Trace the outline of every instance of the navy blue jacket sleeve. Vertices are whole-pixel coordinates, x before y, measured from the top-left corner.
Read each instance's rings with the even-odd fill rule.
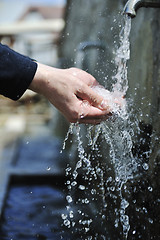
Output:
[[[13,100],[17,100],[21,97],[28,87],[32,81],[36,72],[37,68],[37,63],[33,61],[30,58],[20,54],[14,51],[8,47],[4,45],[0,44],[0,94]]]

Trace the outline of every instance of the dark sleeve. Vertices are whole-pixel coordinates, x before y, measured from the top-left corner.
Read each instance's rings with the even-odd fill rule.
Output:
[[[33,79],[37,69],[37,63],[33,61],[30,58],[20,54],[12,50],[8,47],[4,45],[0,44],[0,94],[5,96],[13,100],[17,100],[21,97],[28,87]]]

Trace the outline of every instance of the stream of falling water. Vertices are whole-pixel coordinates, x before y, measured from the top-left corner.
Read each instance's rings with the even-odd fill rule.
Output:
[[[132,153],[132,138],[134,134],[133,125],[130,119],[131,114],[128,105],[128,101],[121,97],[125,96],[128,88],[127,69],[127,62],[130,57],[130,47],[129,38],[131,26],[131,19],[126,16],[125,23],[120,34],[120,46],[116,53],[115,63],[117,69],[116,74],[113,78],[114,82],[111,93],[103,88],[95,88],[93,89],[108,100],[110,106],[113,111],[113,116],[109,119],[96,126],[91,126],[85,127],[85,129],[78,124],[71,124],[64,143],[63,149],[65,148],[65,144],[70,135],[74,138],[78,155],[78,159],[75,165],[76,166],[70,165],[66,168],[66,176],[70,177],[66,184],[68,188],[69,192],[66,198],[67,202],[67,213],[62,214],[62,218],[65,226],[76,231],[80,234],[85,233],[85,237],[79,239],[95,239],[110,239],[107,224],[107,208],[109,207],[108,196],[113,199],[113,203],[119,199],[119,208],[115,208],[115,212],[113,213],[115,216],[114,225],[115,229],[121,226],[122,230],[123,239],[127,239],[129,230],[130,228],[129,217],[126,213],[126,210],[129,205],[122,192],[124,191],[128,180],[132,179],[137,169],[137,165]],[[78,179],[79,175],[84,180],[84,184],[79,184]],[[98,222],[98,230],[99,232],[102,225],[103,230],[101,234],[95,230]],[[121,106],[117,105],[117,99],[122,99]],[[98,213],[94,210],[101,206]],[[109,158],[104,160],[104,159],[108,153]],[[80,192],[77,196],[76,189]],[[99,218],[101,222],[99,225],[98,220]],[[93,214],[90,214],[90,209]],[[93,224],[94,232],[92,229]],[[83,139],[87,136],[85,140]]]

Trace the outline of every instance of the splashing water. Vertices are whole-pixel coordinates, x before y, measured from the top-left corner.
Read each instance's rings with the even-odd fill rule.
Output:
[[[101,221],[101,226],[106,226],[107,220],[107,209],[109,204],[107,201],[107,194],[115,200],[120,199],[119,209],[115,209],[115,229],[121,224],[124,239],[127,239],[128,233],[130,228],[129,217],[126,213],[126,210],[129,205],[128,201],[123,197],[122,190],[126,188],[126,184],[128,180],[133,178],[137,170],[137,165],[132,153],[132,137],[134,133],[130,118],[130,114],[127,102],[122,96],[125,96],[128,88],[127,71],[127,62],[130,57],[130,50],[129,37],[131,26],[131,19],[126,16],[125,25],[120,34],[120,46],[117,51],[115,61],[117,72],[113,78],[114,82],[111,93],[102,87],[94,87],[93,90],[104,97],[108,101],[108,105],[112,110],[113,115],[106,121],[96,126],[87,126],[85,132],[79,124],[71,124],[65,141],[66,142],[70,134],[76,136],[78,155],[78,160],[74,167],[68,166],[66,169],[66,176],[70,176],[71,179],[66,182],[69,192],[68,196],[66,197],[68,205],[67,207],[68,213],[65,217],[64,225],[65,225],[69,228],[73,227],[86,234],[85,239],[109,239],[106,234],[110,231],[105,227],[104,229],[105,233],[92,232],[91,225],[95,226],[96,218],[100,217]],[[91,216],[85,207],[94,209],[97,200],[101,206],[99,212]],[[75,192],[77,188],[81,192],[79,197],[77,200]],[[78,183],[78,176],[81,176],[85,183]],[[87,137],[87,149],[84,141],[84,132]],[[103,142],[103,146],[109,146],[104,150],[101,146]],[[62,148],[65,149],[65,142]],[[106,160],[106,155],[110,158]],[[72,205],[75,202],[76,207]],[[110,173],[110,176],[106,176]]]

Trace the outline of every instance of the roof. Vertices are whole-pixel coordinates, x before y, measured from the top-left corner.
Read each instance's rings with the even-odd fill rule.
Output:
[[[39,6],[29,6],[29,7],[23,4],[21,6],[17,6],[16,11],[17,9],[17,14],[13,13],[14,17],[15,18],[10,21],[0,21],[0,36],[9,36],[18,34],[26,32],[49,32],[58,33],[63,29],[64,25],[63,15],[65,10],[65,6],[47,6],[43,5]],[[28,21],[28,17],[32,16],[33,13],[33,17]],[[37,19],[36,15],[40,16],[40,18],[38,17]],[[13,11],[14,13],[14,9],[13,7]],[[7,11],[10,12],[10,10]],[[12,15],[11,12],[10,15]]]
[[[65,0],[21,0],[13,0],[15,1],[7,0],[2,0],[4,1],[0,1],[0,23],[11,23],[18,20],[18,19],[23,18],[23,16],[28,10],[26,9],[30,9],[31,6],[36,7],[34,6],[38,6],[39,9],[37,10],[40,11],[42,13],[44,18],[50,18],[50,16],[54,18],[58,16],[60,17],[62,13],[61,10],[63,11],[64,9],[65,4]],[[45,11],[42,11],[42,7],[46,8],[45,9]],[[53,10],[54,6],[57,12],[57,13]],[[48,15],[49,17],[45,16]],[[48,9],[50,8],[51,10]],[[52,16],[54,15],[55,17]],[[59,11],[58,9],[59,7]]]
[[[30,6],[22,15],[18,20],[24,20],[27,15],[33,12],[37,12],[37,13],[41,14],[41,15],[44,19],[48,19],[63,18],[64,13],[65,9],[64,7],[50,6]]]

